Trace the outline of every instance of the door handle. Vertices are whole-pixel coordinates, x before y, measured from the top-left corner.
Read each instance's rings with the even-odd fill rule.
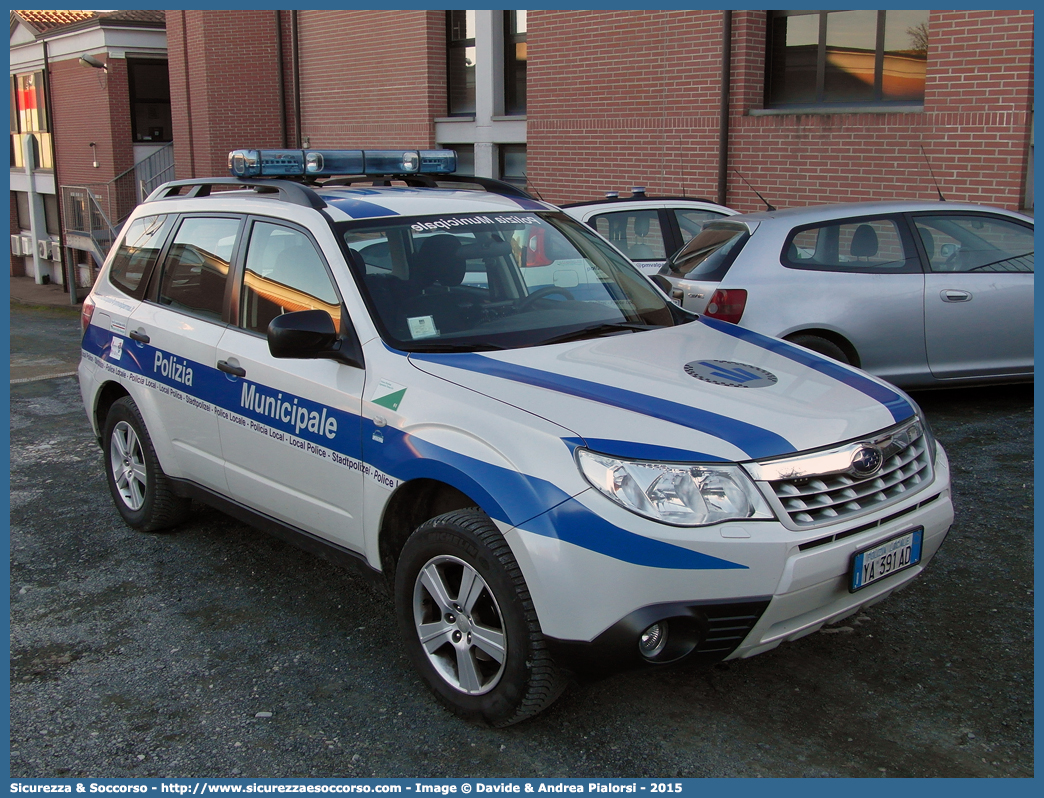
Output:
[[[963,290],[947,289],[940,292],[941,297],[944,302],[954,303],[961,302],[966,302],[972,300],[972,293]]]
[[[221,371],[237,377],[246,377],[246,370],[239,366],[230,364],[228,361],[222,360],[217,361],[217,368]]]
[[[144,331],[138,330],[134,330],[129,333],[129,337],[133,340],[142,343],[146,344],[150,342],[150,338]]]

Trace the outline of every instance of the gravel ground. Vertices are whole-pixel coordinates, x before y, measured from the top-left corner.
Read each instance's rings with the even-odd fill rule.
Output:
[[[928,572],[903,592],[836,626],[760,656],[704,669],[628,675],[573,686],[549,711],[521,725],[493,732],[466,725],[440,708],[413,673],[402,650],[389,600],[362,579],[202,506],[173,534],[140,534],[126,527],[113,507],[74,378],[63,377],[11,385],[11,777],[703,777],[707,776],[1026,777],[1033,774],[1033,389],[1026,386],[928,393],[917,396],[952,459],[957,521]],[[58,340],[41,358],[75,340],[76,315],[56,313],[41,322]],[[12,337],[12,360],[37,346]]]

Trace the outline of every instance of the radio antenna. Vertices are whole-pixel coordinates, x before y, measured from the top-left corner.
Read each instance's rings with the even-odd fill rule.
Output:
[[[731,170],[738,175],[747,187],[757,195],[765,205],[767,210],[771,212],[777,210],[776,207],[771,204],[755,189],[749,183],[736,169]]]
[[[528,185],[533,188],[539,200],[545,201],[539,191],[538,187],[530,180],[525,172],[522,172],[523,177]]]
[[[925,152],[923,145],[919,145],[921,153],[925,160],[929,171],[935,185],[937,192],[940,201],[945,202],[945,199],[940,189],[938,181],[935,176],[928,158]]]

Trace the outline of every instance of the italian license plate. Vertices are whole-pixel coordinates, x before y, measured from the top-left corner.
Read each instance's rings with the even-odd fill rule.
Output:
[[[849,591],[856,592],[888,576],[917,564],[921,560],[923,528],[917,528],[889,539],[870,548],[855,553],[851,565]]]

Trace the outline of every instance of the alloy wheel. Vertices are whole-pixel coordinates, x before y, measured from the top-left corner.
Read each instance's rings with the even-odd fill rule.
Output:
[[[443,555],[430,559],[417,574],[414,587],[413,613],[416,630],[425,654],[434,668],[449,685],[469,695],[479,695],[492,691],[502,676],[507,658],[507,640],[502,612],[489,586],[473,567],[459,558]]]
[[[111,437],[110,454],[110,465],[118,492],[126,506],[133,511],[140,510],[145,501],[147,486],[147,473],[141,444],[137,435],[132,426],[125,421],[120,421],[113,429]]]

